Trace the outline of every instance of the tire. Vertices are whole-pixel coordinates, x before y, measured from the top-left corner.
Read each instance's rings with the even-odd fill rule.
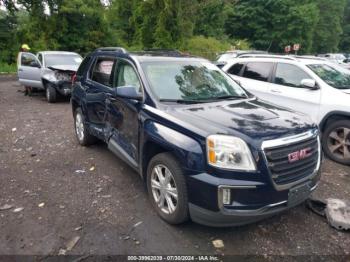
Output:
[[[170,224],[181,224],[189,219],[187,189],[186,182],[181,168],[177,160],[169,153],[160,153],[152,158],[148,166],[147,173],[147,186],[149,197],[153,207],[161,218]],[[165,179],[165,169],[169,170],[171,176],[166,187],[162,186],[158,175],[157,176],[156,168],[161,175]],[[159,185],[159,188],[163,187],[162,192],[166,192],[167,197],[161,198],[161,190],[154,187]],[[163,207],[157,203],[157,196],[159,201],[163,200]],[[153,183],[158,177],[158,185]],[[174,188],[176,188],[177,198],[174,197],[175,193]],[[169,198],[173,205],[169,204]]]
[[[341,164],[350,165],[350,120],[340,120],[331,123],[325,130],[322,137],[322,143],[323,149],[327,157]]]
[[[49,83],[46,86],[46,91],[45,89],[46,94],[46,98],[49,103],[55,103],[57,99],[57,92],[53,85]]]
[[[83,114],[80,108],[77,108],[74,113],[74,128],[77,139],[80,145],[84,146],[88,146],[93,144],[96,143],[97,139],[96,137],[91,135],[88,130],[85,123],[85,119]]]

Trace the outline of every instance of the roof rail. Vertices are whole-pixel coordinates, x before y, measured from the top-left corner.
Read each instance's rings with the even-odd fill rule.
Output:
[[[273,55],[265,54],[244,54],[237,57],[240,58],[274,58],[290,60],[295,60],[293,61],[298,60],[295,57],[283,55],[275,55],[271,54]]]
[[[295,56],[295,58],[302,59],[309,59],[316,60],[327,61],[327,59],[323,57],[319,57],[310,55],[305,55],[303,56]]]
[[[126,49],[125,49],[121,47],[100,47],[102,48],[98,48],[94,51],[98,52],[107,51],[116,52],[127,53]]]

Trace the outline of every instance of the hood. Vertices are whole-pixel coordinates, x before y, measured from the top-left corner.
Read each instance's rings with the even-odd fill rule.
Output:
[[[78,69],[79,65],[55,65],[47,67],[52,70],[68,71],[71,71],[76,72]]]
[[[222,134],[238,136],[242,138],[247,142],[256,146],[260,147],[262,141],[284,137],[302,133],[317,127],[306,115],[299,113],[253,98],[253,99],[234,101],[229,101],[207,104],[198,104],[187,106],[172,107],[167,113],[185,122],[199,130],[203,131],[201,135],[206,136],[213,134]]]

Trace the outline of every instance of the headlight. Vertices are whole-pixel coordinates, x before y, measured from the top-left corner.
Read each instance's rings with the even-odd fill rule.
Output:
[[[212,135],[207,138],[207,151],[208,163],[211,165],[219,168],[236,170],[255,171],[256,167],[250,150],[245,142],[241,139],[237,137],[228,136],[222,135]]]

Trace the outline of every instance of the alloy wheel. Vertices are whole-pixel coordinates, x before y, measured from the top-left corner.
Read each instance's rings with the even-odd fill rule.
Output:
[[[76,133],[78,137],[79,140],[82,141],[83,141],[84,137],[84,126],[82,117],[80,113],[78,113],[76,114],[75,123]]]
[[[342,127],[340,127],[335,129],[329,134],[327,144],[328,147],[330,152],[337,158],[345,160],[350,160],[350,128]]]
[[[151,174],[151,182],[152,194],[155,202],[161,211],[166,214],[170,214],[174,213],[177,207],[178,203],[178,192],[174,178],[170,170],[166,166],[159,164],[154,167]]]

